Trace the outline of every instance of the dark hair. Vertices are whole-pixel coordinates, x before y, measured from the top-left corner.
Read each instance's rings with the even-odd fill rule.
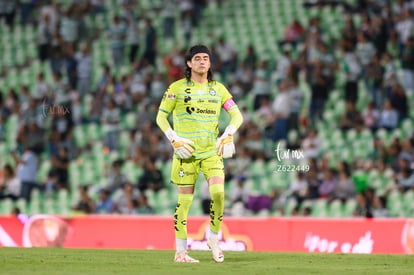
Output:
[[[195,55],[199,53],[205,53],[209,55],[209,56],[211,60],[211,55],[209,50],[208,47],[207,47],[203,45],[196,45],[192,47],[189,50],[185,60],[185,67],[186,65],[185,73],[185,77],[188,83],[192,82],[191,81],[191,68],[187,65],[187,61],[191,61],[191,60],[194,56]],[[207,74],[207,79],[209,83],[209,85],[214,81],[212,72],[211,67],[210,67]]]

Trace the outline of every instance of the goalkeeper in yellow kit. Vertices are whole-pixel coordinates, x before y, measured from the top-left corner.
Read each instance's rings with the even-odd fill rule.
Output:
[[[224,85],[212,79],[209,49],[202,44],[191,47],[186,58],[186,68],[185,77],[171,84],[163,96],[156,119],[158,125],[171,143],[174,149],[174,154],[171,173],[171,181],[178,186],[178,200],[174,216],[174,221],[176,244],[175,262],[186,262],[195,263],[199,261],[187,255],[187,217],[193,198],[195,184],[200,170],[208,181],[211,200],[210,211],[210,236],[207,243],[212,252],[213,259],[217,262],[224,262],[224,256],[219,245],[218,236],[221,226],[224,210],[224,171],[223,158],[231,158],[235,152],[235,147],[233,141],[233,135],[242,123],[243,119],[241,114],[231,95]],[[219,137],[218,125],[220,112],[222,108],[228,112],[231,119],[223,134]],[[173,128],[168,121],[168,116],[172,113],[173,119]]]

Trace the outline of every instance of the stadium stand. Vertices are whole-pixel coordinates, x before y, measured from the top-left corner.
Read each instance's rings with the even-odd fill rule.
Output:
[[[311,209],[310,215],[316,217],[385,216],[394,217],[414,215],[414,122],[414,90],[413,83],[414,45],[409,39],[414,36],[413,1],[337,1],[271,0],[228,0],[194,1],[187,0],[103,1],[36,1],[29,18],[22,18],[18,4],[7,6],[0,0],[1,20],[14,13],[13,21],[0,20],[1,56],[0,63],[0,167],[11,163],[17,172],[21,172],[12,151],[21,157],[26,147],[34,150],[38,159],[38,168],[35,175],[38,188],[32,189],[30,200],[9,198],[3,189],[0,201],[0,214],[9,214],[16,205],[26,214],[49,213],[64,215],[77,214],[71,209],[80,199],[77,189],[88,184],[91,197],[97,201],[101,189],[109,186],[118,176],[135,185],[144,171],[144,162],[155,161],[165,187],[159,191],[148,189],[143,192],[157,215],[171,215],[175,202],[173,187],[169,182],[171,148],[154,124],[155,114],[160,97],[170,81],[182,76],[183,52],[189,44],[203,43],[212,48],[215,77],[227,83],[244,113],[246,122],[237,139],[237,157],[227,161],[226,193],[234,192],[237,176],[245,177],[244,192],[252,197],[263,195],[274,201],[271,208],[258,211],[247,208],[243,215],[261,216],[272,215],[302,215],[304,209]],[[284,84],[297,102],[297,116],[288,130],[287,138],[275,139],[277,119],[271,105],[278,101]],[[202,187],[205,182],[200,177],[190,215],[202,215]],[[147,57],[148,48],[147,41],[155,29],[157,39],[155,64]],[[292,187],[296,181],[299,169],[306,175],[304,194]],[[133,38],[138,40],[139,50],[133,63],[127,58]],[[302,152],[300,159],[279,159],[275,151],[278,147],[281,153]],[[381,103],[370,113],[367,107],[379,89]],[[398,114],[397,125],[379,124],[383,116],[387,120],[393,112]],[[115,161],[121,161],[121,171],[113,177],[111,167]],[[91,80],[86,93],[82,93],[79,84],[83,79]],[[379,71],[372,70],[373,55],[380,58]],[[221,59],[224,51],[234,55],[228,65]],[[48,57],[43,62],[38,52],[44,43]],[[259,96],[270,98],[270,107],[260,105]],[[112,60],[118,49],[122,49],[123,60]],[[334,178],[328,181],[324,172],[333,168]],[[116,14],[125,20],[117,27],[113,22]],[[166,21],[173,27],[173,38],[167,34]],[[391,100],[391,110],[382,110],[386,99]],[[57,154],[61,147],[68,148],[67,157]],[[340,196],[350,185],[352,195],[345,197]],[[117,188],[111,195],[115,202],[121,191]],[[264,126],[261,112],[272,120]],[[145,24],[148,17],[153,21],[154,30]],[[349,100],[355,104],[355,110],[348,111]],[[312,138],[307,135],[311,128],[318,134]],[[233,203],[228,197],[226,204],[230,212]],[[56,71],[63,75],[63,82],[56,79]],[[247,47],[255,49],[252,56],[247,55]],[[326,186],[328,193],[321,194],[321,185]],[[2,171],[0,182],[8,182]],[[115,108],[108,107],[111,100],[115,101]],[[342,121],[354,123],[344,128]],[[390,62],[383,56],[387,52],[391,57]],[[39,73],[44,73],[44,81],[39,80]],[[221,127],[228,118],[223,114]],[[367,42],[361,41],[363,35],[369,38]],[[291,25],[296,20],[300,29]],[[221,38],[227,45],[218,44]]]

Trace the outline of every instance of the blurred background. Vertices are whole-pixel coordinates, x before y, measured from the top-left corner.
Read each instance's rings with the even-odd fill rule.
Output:
[[[23,213],[29,215],[43,213],[67,216],[85,214],[172,215],[176,202],[175,188],[169,182],[172,152],[171,146],[155,124],[155,117],[160,100],[169,83],[183,77],[185,52],[192,44],[204,44],[211,48],[214,78],[227,86],[243,113],[245,123],[239,131],[236,142],[237,156],[226,161],[226,211],[228,216],[397,217],[414,217],[414,20],[414,1],[390,0],[309,1],[301,0],[100,0],[82,1],[0,0],[0,214]],[[200,175],[190,215],[207,215],[209,204],[208,189],[204,178]],[[221,130],[229,120],[224,111],[219,122]]]

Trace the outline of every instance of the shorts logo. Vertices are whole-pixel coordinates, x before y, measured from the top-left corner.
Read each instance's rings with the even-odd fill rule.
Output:
[[[178,173],[179,177],[184,177],[185,174],[184,170],[180,169]]]
[[[193,107],[188,107],[190,106],[186,107],[186,112],[191,115],[195,110],[195,108]]]

